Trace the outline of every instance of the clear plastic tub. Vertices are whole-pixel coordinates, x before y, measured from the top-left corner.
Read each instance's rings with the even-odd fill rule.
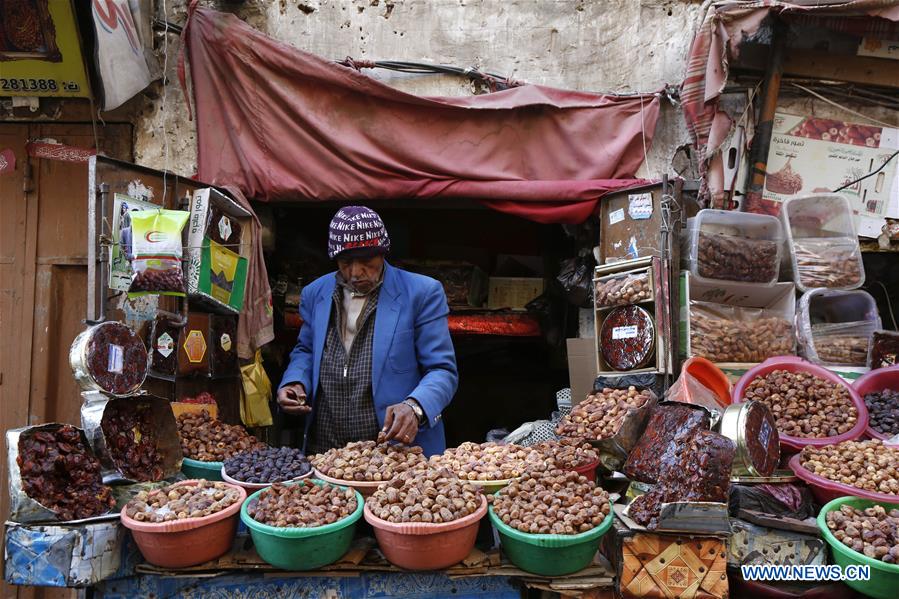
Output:
[[[781,212],[789,255],[789,269],[798,289],[803,292],[814,288],[855,289],[864,284],[865,275],[860,248],[849,201],[843,196],[835,194],[820,194],[784,200]]]
[[[689,305],[690,331],[690,355],[705,358],[715,363],[757,363],[774,356],[792,354],[795,347],[793,323],[781,310],[742,307],[704,302],[691,301]]]
[[[646,269],[642,271],[609,275],[595,279],[594,284],[594,298],[596,308],[617,307],[649,301],[653,300],[652,280],[650,270]]]
[[[711,281],[731,281],[761,284],[767,286],[774,285],[778,279],[784,235],[780,221],[775,216],[722,210],[704,209],[688,221],[687,230],[688,243],[686,260],[689,269],[697,279]]]
[[[810,361],[817,364],[855,366],[862,367],[866,365],[871,334],[880,327],[881,323],[875,299],[865,291],[846,291],[818,288],[806,292],[798,301],[796,318],[797,338],[801,353]]]

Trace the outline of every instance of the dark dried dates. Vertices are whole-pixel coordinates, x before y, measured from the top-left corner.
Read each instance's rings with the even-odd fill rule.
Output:
[[[136,481],[157,481],[163,479],[163,457],[159,451],[156,425],[151,409],[136,407],[128,400],[116,400],[110,402],[104,410],[101,426],[109,453],[116,465],[126,477]]]
[[[458,520],[476,512],[482,506],[482,493],[480,488],[475,485],[457,478],[447,469],[430,469],[423,473],[407,473],[382,486],[367,500],[368,508],[375,517],[393,523],[444,523]]]
[[[238,454],[229,458],[224,461],[225,474],[238,481],[248,483],[270,483],[287,481],[308,474],[311,470],[311,465],[301,450],[287,447],[261,449]]]
[[[19,440],[17,461],[25,494],[55,512],[61,520],[72,520],[98,516],[109,512],[116,505],[110,487],[102,484],[100,463],[88,450],[78,429],[69,425],[65,425],[55,430],[41,430],[32,434],[24,433]]]

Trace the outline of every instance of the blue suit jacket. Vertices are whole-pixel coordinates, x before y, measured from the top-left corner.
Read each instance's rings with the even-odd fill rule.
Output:
[[[373,399],[379,423],[383,427],[387,407],[411,397],[418,400],[429,421],[419,431],[415,441],[429,455],[443,452],[446,443],[441,413],[452,399],[457,388],[458,378],[455,356],[447,321],[449,312],[444,291],[440,283],[432,278],[404,271],[385,263],[385,271],[375,314],[372,371]],[[302,383],[314,412],[306,417],[307,438],[314,414],[322,355],[332,308],[336,277],[333,273],[321,277],[302,290],[300,314],[304,322],[281,384]]]

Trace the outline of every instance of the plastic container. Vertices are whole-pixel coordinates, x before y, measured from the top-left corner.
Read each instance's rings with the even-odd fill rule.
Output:
[[[845,504],[860,509],[864,509],[877,504],[882,505],[886,510],[899,508],[899,503],[892,503],[868,500],[851,497],[844,497],[829,502],[822,508],[817,518],[817,524],[825,541],[830,545],[834,563],[844,569],[850,565],[866,565],[870,567],[870,579],[866,581],[846,581],[846,584],[862,594],[879,599],[895,599],[899,586],[899,565],[886,563],[880,560],[870,558],[861,553],[855,551],[835,538],[827,526],[826,517],[830,511],[837,510]]]
[[[336,479],[323,474],[315,468],[313,470],[315,474],[314,478],[339,486],[351,488],[358,492],[364,497],[369,497],[377,490],[380,485],[385,484],[390,481],[352,481]]]
[[[795,349],[794,321],[795,306],[791,298],[788,307],[783,305],[772,308],[757,308],[690,300],[689,305],[689,332],[690,352],[693,356],[705,358],[714,363],[758,363],[775,356],[792,354]]]
[[[201,564],[215,559],[225,554],[231,549],[238,523],[237,517],[247,493],[238,485],[231,485],[240,491],[240,499],[225,509],[209,516],[158,523],[139,522],[127,516],[125,506],[121,511],[121,523],[131,531],[138,548],[146,561],[157,566],[169,568],[181,568]],[[187,480],[178,483],[174,486],[195,485],[200,481],[194,480]]]
[[[789,270],[798,289],[804,292],[814,288],[855,289],[865,284],[865,273],[851,207],[847,198],[836,194],[819,194],[787,199],[783,202],[780,214],[784,227],[789,255]]]
[[[732,281],[772,286],[778,281],[784,235],[780,220],[774,216],[724,210],[703,209],[693,218],[687,220],[687,253],[686,260],[688,268],[696,278],[702,281]]]
[[[573,535],[533,534],[524,533],[507,526],[495,513],[492,505],[489,509],[489,519],[499,535],[503,551],[512,563],[522,570],[542,576],[562,576],[578,572],[591,564],[599,547],[600,540],[611,527],[614,519],[610,506],[610,513],[600,525],[586,532]]]
[[[859,396],[864,400],[865,395],[887,389],[892,390],[899,390],[899,365],[890,367],[874,370],[867,373],[855,380],[852,386]],[[885,440],[893,436],[881,433],[873,429],[869,425],[866,429],[867,436],[873,439]]]
[[[810,361],[818,364],[866,366],[869,340],[872,333],[882,326],[875,299],[865,291],[857,290],[847,291],[815,288],[802,295],[797,303],[796,318],[796,330],[800,351]],[[834,342],[842,342],[845,346],[855,349],[844,357],[834,354]]]
[[[224,465],[223,465],[220,472],[223,481],[239,486],[240,486],[250,493],[263,489],[272,485],[274,483],[252,483],[239,481],[227,475]],[[281,482],[292,482],[309,478],[313,474],[313,470],[311,470],[304,475],[291,479],[288,481],[278,481]]]
[[[805,372],[846,388],[858,412],[857,424],[850,430],[840,436],[819,438],[801,438],[780,434],[781,449],[785,447],[798,451],[806,446],[813,446],[817,447],[835,444],[843,441],[859,439],[864,433],[868,425],[868,412],[864,402],[857,392],[840,377],[832,372],[794,356],[778,356],[767,360],[749,370],[738,380],[733,393],[733,403],[742,403],[744,393],[750,382],[759,377],[763,377],[776,370],[784,370],[790,372]]]
[[[653,301],[654,295],[651,268],[646,268],[637,271],[612,274],[594,278],[594,304],[597,309],[623,306],[627,305]]]
[[[693,357],[684,362],[681,369],[681,374],[667,393],[666,400],[699,405],[711,409],[718,409],[725,408],[731,404],[732,385],[726,374],[712,362],[702,357]]]
[[[206,462],[184,457],[182,463],[181,471],[187,478],[194,479],[204,479],[214,481],[223,481],[222,474],[224,463],[219,461],[215,462]]]
[[[374,516],[366,505],[364,509],[364,518],[373,527],[379,547],[389,562],[399,567],[409,570],[439,570],[447,568],[458,563],[468,556],[474,546],[478,531],[480,521],[487,512],[487,499],[482,495],[480,507],[473,513],[455,521],[444,523],[391,523]]]
[[[323,526],[307,528],[276,527],[256,522],[247,512],[247,506],[265,490],[260,490],[251,495],[240,509],[240,518],[249,530],[257,552],[264,561],[278,568],[286,570],[310,570],[322,567],[338,560],[349,550],[355,532],[356,524],[363,514],[364,499],[360,493],[356,491],[357,508],[351,515],[331,524]],[[311,479],[311,483],[322,485],[323,481]]]
[[[596,482],[596,468],[600,465],[600,461],[596,461],[576,467],[572,470],[585,477],[592,482]]]
[[[866,499],[874,501],[899,502],[899,495],[892,495],[864,490],[830,480],[813,473],[800,464],[800,454],[795,454],[788,462],[789,468],[803,481],[809,486],[814,497],[818,503],[824,504],[838,498],[848,496]]]

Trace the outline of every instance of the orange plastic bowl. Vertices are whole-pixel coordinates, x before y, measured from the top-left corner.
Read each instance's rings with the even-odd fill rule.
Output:
[[[146,561],[157,566],[171,568],[181,568],[201,564],[215,559],[225,554],[231,549],[236,532],[241,506],[246,498],[246,491],[238,485],[224,483],[228,486],[237,489],[240,494],[238,501],[222,511],[204,517],[183,519],[160,523],[139,522],[126,515],[126,507],[121,510],[121,523],[131,531],[138,548]],[[196,485],[200,481],[195,479],[180,482],[173,486]]]
[[[478,531],[479,522],[487,512],[487,498],[482,496],[481,506],[473,513],[460,519],[446,523],[390,523],[375,516],[370,510],[367,501],[364,510],[364,518],[373,527],[379,547],[389,562],[399,567],[410,570],[439,570],[447,568],[458,563],[468,556],[474,546]]]
[[[322,473],[318,470],[314,468],[314,478],[316,478],[334,485],[352,488],[360,493],[365,498],[369,497],[377,490],[380,485],[390,482],[386,480],[382,481],[355,481],[338,479],[330,477]]]

